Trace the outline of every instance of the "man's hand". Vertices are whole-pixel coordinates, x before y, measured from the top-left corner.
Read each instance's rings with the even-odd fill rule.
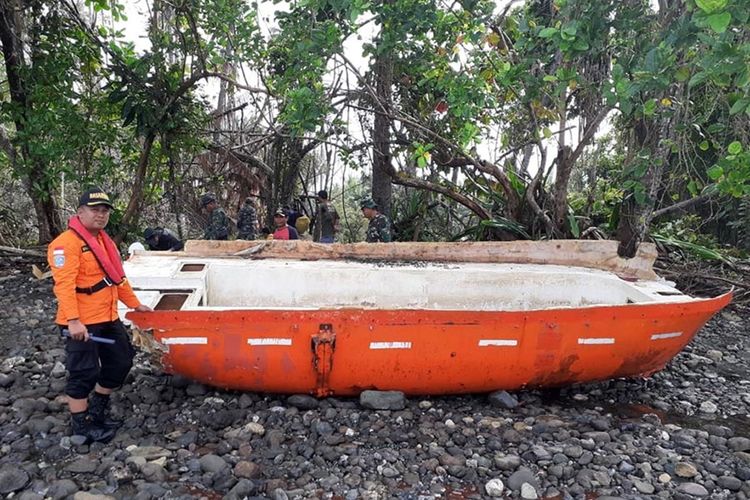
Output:
[[[153,312],[153,309],[150,307],[146,305],[140,304],[142,305],[137,306],[134,310],[138,312]]]
[[[89,337],[87,329],[85,325],[79,320],[75,319],[68,322],[68,327],[69,333],[71,338],[78,341],[88,341]]]

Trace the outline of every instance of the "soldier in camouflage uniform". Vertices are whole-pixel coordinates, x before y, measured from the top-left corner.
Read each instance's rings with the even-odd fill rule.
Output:
[[[238,239],[249,240],[254,240],[257,235],[257,213],[251,197],[247,197],[244,202],[238,213],[237,225],[238,229]]]
[[[379,212],[377,204],[371,199],[366,199],[361,202],[360,206],[363,212],[363,216],[369,220],[366,236],[366,242],[391,242],[392,238],[391,221],[384,215]]]
[[[208,214],[208,218],[207,225],[204,231],[204,239],[209,240],[227,240],[229,235],[229,220],[223,209],[219,206],[216,200],[216,196],[212,193],[206,193],[201,198],[201,206]]]

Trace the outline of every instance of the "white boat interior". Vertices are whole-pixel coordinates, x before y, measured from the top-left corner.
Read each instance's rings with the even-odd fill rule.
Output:
[[[345,308],[491,311],[513,311],[662,302],[681,302],[693,300],[665,281],[626,281],[607,271],[576,267],[533,264],[511,264],[396,262],[392,263],[337,260],[303,260],[190,257],[160,252],[138,252],[125,262],[126,275],[142,301],[157,310],[225,310],[229,309],[308,310]]]

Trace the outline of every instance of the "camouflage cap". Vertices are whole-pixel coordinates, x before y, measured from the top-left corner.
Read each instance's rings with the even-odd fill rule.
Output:
[[[210,192],[207,192],[201,196],[200,201],[201,207],[205,207],[206,206],[212,202],[215,202],[217,198],[215,194]]]
[[[368,198],[363,200],[360,203],[360,208],[363,209],[367,208],[370,209],[377,209],[378,207],[377,203],[372,199]]]

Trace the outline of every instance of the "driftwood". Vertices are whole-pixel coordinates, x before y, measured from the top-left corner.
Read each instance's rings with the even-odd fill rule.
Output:
[[[656,268],[660,275],[676,283],[677,287],[684,292],[692,296],[703,297],[713,297],[725,292],[729,289],[735,290],[731,306],[739,310],[747,310],[750,306],[750,262],[738,260],[734,261],[734,265],[730,267],[724,263],[716,261],[708,261],[675,254],[666,254],[660,256],[656,264]]]
[[[22,249],[13,247],[4,246],[0,246],[0,252],[8,253],[18,255],[38,257],[46,258],[46,253],[41,252],[33,250]]]
[[[346,259],[368,261],[411,261],[546,264],[593,268],[609,271],[627,279],[653,279],[657,277],[651,268],[658,252],[653,244],[642,244],[634,258],[626,259],[617,256],[617,241],[567,240],[496,242],[467,242],[449,243],[405,242],[382,244],[359,243],[347,244],[321,244],[300,240],[292,241],[270,240],[246,241],[242,240],[228,241],[191,240],[186,243],[183,255],[193,257],[211,257],[218,256],[255,259],[272,258],[307,260],[321,260]]]
[[[41,270],[37,265],[33,264],[32,264],[31,268],[32,270],[32,274],[39,280],[47,279],[48,278],[52,276],[52,274],[51,270],[46,272]]]

